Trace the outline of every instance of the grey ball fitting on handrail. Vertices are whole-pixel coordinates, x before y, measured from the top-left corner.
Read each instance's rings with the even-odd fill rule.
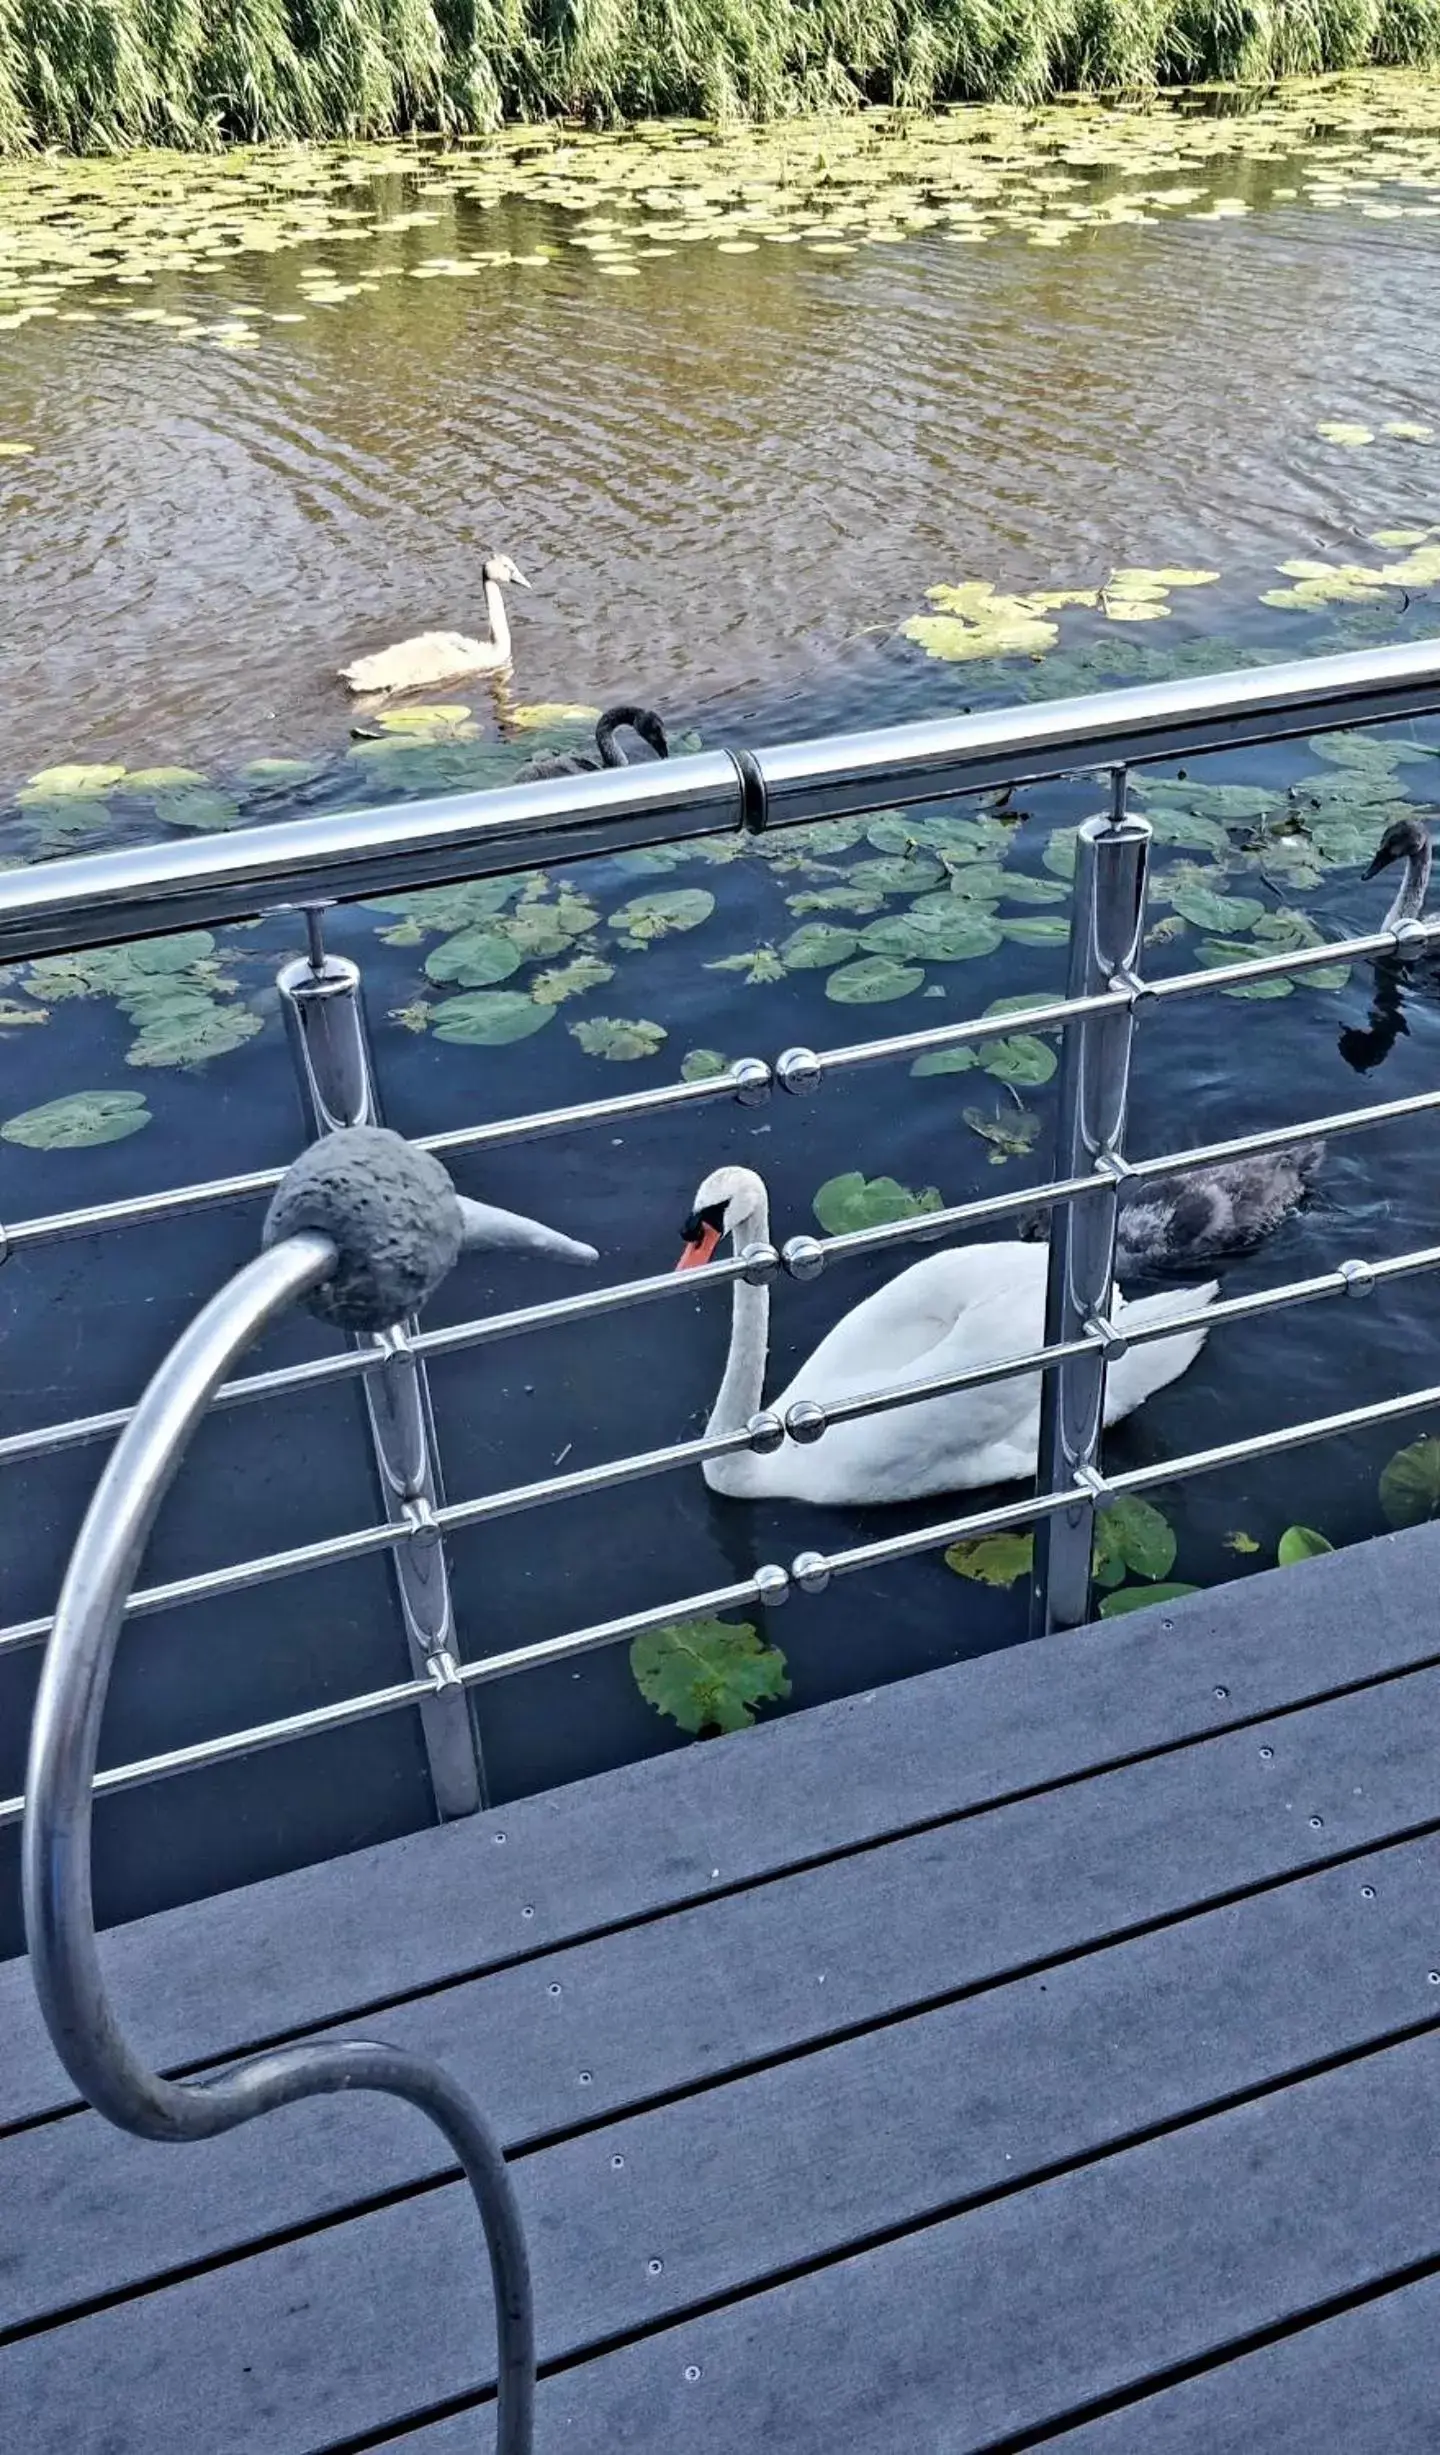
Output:
[[[459,1197],[440,1163],[384,1129],[356,1127],[336,1132],[304,1152],[277,1189],[264,1227],[265,1250],[214,1296],[166,1355],[116,1444],[73,1547],[41,1676],[29,1752],[22,1864],[24,1911],[34,1981],[50,2037],[72,2081],[93,2106],[117,2126],[153,2140],[190,2141],[219,2135],[281,2104],[348,2089],[384,2091],[410,2102],[436,2122],[465,2172],[484,2228],[496,2308],[499,2377],[495,2455],[530,2455],[533,2434],[534,2322],[528,2263],[519,2211],[502,2152],[486,2119],[444,2071],[401,2049],[364,2039],[296,2045],[261,2054],[216,2077],[176,2083],[151,2070],[126,2040],[104,1982],[94,1923],[91,1871],[92,1790],[102,1714],[124,1610],[156,1516],[216,1387],[262,1331],[297,1303],[348,1328],[382,1330],[414,1310],[438,1286],[463,1250],[498,1247],[588,1263],[595,1250],[527,1219]]]

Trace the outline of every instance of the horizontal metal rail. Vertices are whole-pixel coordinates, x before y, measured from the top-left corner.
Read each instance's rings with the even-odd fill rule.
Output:
[[[743,1429],[707,1435],[443,1506],[412,1526],[380,1523],[132,1592],[124,1611],[127,1620],[220,1598],[296,1575],[369,1557],[401,1544],[426,1543],[522,1512],[602,1492],[748,1450],[760,1454],[779,1445],[789,1424],[765,1409]],[[1128,1346],[1146,1345],[1196,1329],[1211,1330],[1301,1304],[1358,1294],[1440,1266],[1440,1245],[1369,1263],[1352,1259],[1316,1276],[1208,1305],[1119,1333]],[[1106,1339],[1097,1332],[949,1374],[822,1405],[823,1429],[1050,1370],[1077,1357],[1106,1350]],[[46,1641],[54,1623],[48,1615],[0,1629],[0,1658]],[[743,1258],[723,1267],[729,1279],[757,1269],[757,1260]],[[774,1269],[780,1258],[772,1250],[759,1249]],[[654,1290],[660,1282],[636,1282],[636,1289]],[[672,1275],[663,1285],[684,1286]]]
[[[1124,816],[1123,771],[1136,765],[1440,711],[1440,640],[1409,646],[763,750],[317,819],[67,861],[0,875],[0,962],[581,859],[628,849],[943,800],[998,784],[1101,769],[1117,779],[1112,808]],[[782,1601],[794,1585],[816,1592],[831,1578],[1005,1527],[1044,1524],[1115,1493],[1138,1491],[1420,1410],[1440,1400],[1430,1389],[1109,1479],[1090,1473],[1057,1489],[827,1556],[811,1552],[725,1588],[459,1666],[447,1651],[423,1677],[100,1774],[98,1791],[125,1789],[432,1699],[440,1685],[466,1688],[619,1642],[678,1616]],[[1439,920],[1149,980],[1107,961],[1082,981],[1088,993],[830,1049],[739,1061],[722,1075],[433,1133],[420,1146],[448,1158],[733,1098],[753,1103],[777,1087],[797,1094],[849,1069],[1032,1031],[1105,1027],[1104,1018],[1171,1000],[1417,950],[1440,940]],[[513,1514],[741,1453],[773,1451],[790,1427],[768,1411],[738,1431],[702,1436],[136,1591],[127,1617],[236,1593],[285,1576],[439,1539]],[[823,1240],[803,1235],[711,1267],[698,1284],[714,1290],[742,1277],[810,1276],[831,1263],[953,1233],[1042,1204],[1050,1206],[1305,1141],[1414,1117],[1440,1105],[1440,1091],[1139,1161],[1090,1147],[1087,1173]],[[996,1363],[823,1406],[818,1429],[1003,1381],[1081,1366],[1126,1345],[1257,1318],[1290,1305],[1357,1293],[1440,1265],[1438,1245],[1201,1307],[1134,1333],[1103,1322]],[[274,1168],[1,1225],[0,1255],[269,1195],[283,1172]],[[457,1353],[539,1328],[591,1319],[694,1289],[668,1273],[403,1338],[413,1358]],[[232,1406],[376,1370],[386,1354],[363,1349],[226,1382],[212,1402]],[[116,1435],[135,1410],[117,1409],[0,1440],[1,1465]],[[0,1655],[42,1641],[53,1623],[41,1618],[0,1631]],[[15,1821],[22,1802],[0,1802],[0,1823]]]
[[[498,1148],[735,1096],[750,1103],[765,1097],[771,1082],[800,1092],[843,1070],[1000,1038],[1007,1032],[1047,1030],[1132,1003],[1218,992],[1238,984],[1404,952],[1413,954],[1440,940],[1440,919],[1404,923],[1395,929],[1116,988],[1104,996],[1047,1001],[1002,1017],[990,1015],[820,1052],[787,1051],[771,1066],[756,1058],[740,1060],[723,1074],[694,1083],[679,1082],[642,1092],[416,1137],[417,1146],[447,1159],[458,1153]],[[70,1238],[138,1226],[272,1193],[284,1172],[278,1167],[0,1225],[0,1255]]]
[[[676,1598],[643,1611],[456,1667],[453,1674],[465,1688],[550,1666],[629,1640],[673,1620],[756,1606],[775,1608],[795,1591],[821,1592],[833,1577],[866,1571],[983,1535],[1031,1526],[1076,1504],[1145,1491],[1440,1407],[1440,1385],[1096,1480],[1096,1487],[1027,1496],[1012,1503],[942,1521],[899,1535],[830,1554],[798,1553],[788,1568],[766,1563],[751,1578],[707,1593]],[[416,1704],[434,1692],[434,1681],[413,1680],[101,1772],[94,1783],[96,1796],[122,1792],[171,1775],[204,1769]],[[25,1811],[23,1796],[0,1801],[0,1828],[20,1822]]]
[[[419,1359],[450,1356],[543,1328],[570,1326],[656,1301],[715,1291],[756,1266],[736,1258],[711,1263],[702,1274],[658,1274],[420,1333],[405,1345]],[[923,1241],[1095,1192],[1110,1180],[1100,1174],[1046,1183],[821,1239],[801,1239],[806,1255],[819,1255],[822,1267],[868,1253]],[[1410,1119],[1440,1110],[1438,1090],[1124,1163],[1125,1181],[1139,1183]],[[220,1386],[211,1405],[223,1409],[347,1381],[381,1369],[387,1358],[381,1350],[349,1350],[303,1363],[245,1376]],[[0,1469],[116,1436],[130,1419],[133,1408],[120,1408],[0,1437]],[[1398,1263],[1367,1264],[1382,1278],[1426,1263],[1403,1255]],[[1257,1309],[1292,1300],[1282,1291],[1269,1291]],[[792,1247],[786,1246],[776,1258],[779,1269],[791,1269]],[[0,1653],[12,1632],[0,1631]]]
[[[1440,703],[1440,642],[1421,642],[765,748],[738,761],[720,753],[373,810],[352,811],[52,862],[0,875],[0,965],[48,953],[436,884],[752,827],[785,827],[1085,770],[1127,767],[1288,739],[1322,727],[1361,726],[1432,713]]]

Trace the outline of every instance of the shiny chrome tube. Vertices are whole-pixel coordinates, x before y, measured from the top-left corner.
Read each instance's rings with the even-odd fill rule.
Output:
[[[466,2173],[485,2235],[495,2299],[499,2356],[498,2455],[530,2455],[535,2331],[526,2249],[515,2196],[498,2142],[472,2101],[437,2066],[393,2046],[358,2040],[296,2045],[260,2054],[218,2077],[176,2083],[151,2070],[129,2044],[107,1990],[95,1933],[91,1876],[92,1801],[101,1720],[127,1595],[158,1511],[214,1391],[236,1357],[261,1331],[331,1275],[338,1256],[328,1237],[305,1232],[273,1247],[231,1280],[193,1322],[156,1372],[101,1479],[71,1556],[36,1701],[25,1793],[22,1882],[31,1971],[50,2038],[75,2087],[112,2123],[147,2139],[182,2142],[218,2136],[274,2108],[316,2095],[363,2088],[395,2095],[419,2108],[438,2126]]]
[[[379,1553],[392,1546],[467,1529],[512,1515],[700,1464],[710,1457],[773,1449],[789,1427],[768,1409],[739,1431],[701,1437],[455,1503],[434,1511],[433,1524],[411,1528],[379,1524],[130,1593],[124,1616],[141,1617]],[[1137,1347],[1199,1328],[1209,1330],[1325,1298],[1365,1295],[1375,1287],[1440,1266],[1440,1245],[1369,1263],[1351,1260],[1309,1278],[1219,1302],[1124,1332],[1127,1343]],[[818,1427],[814,1401],[806,1401],[808,1438],[819,1438],[830,1425],[888,1412],[1044,1371],[1103,1353],[1104,1341],[1095,1331],[987,1364],[820,1406]],[[55,1622],[42,1617],[0,1629],[0,1656],[30,1648],[48,1637]],[[672,1605],[666,1616],[689,1606]]]
[[[361,900],[394,891],[750,827],[780,827],[973,792],[994,784],[1142,764],[1297,737],[1319,729],[1425,715],[1440,707],[1440,642],[1427,641],[765,748],[741,765],[718,753],[381,809],[341,812],[203,838],[65,859],[0,875],[0,963],[326,902]]]
[[[601,1624],[456,1667],[455,1676],[467,1687],[554,1664],[627,1640],[674,1619],[752,1607],[776,1608],[795,1592],[820,1593],[834,1576],[860,1572],[991,1533],[1031,1526],[1074,1505],[1074,1493],[1061,1491],[1027,1496],[992,1509],[972,1512],[835,1554],[800,1552],[786,1568],[771,1562],[732,1586],[680,1598]],[[417,1703],[427,1683],[411,1681],[101,1773],[94,1780],[95,1795],[103,1796],[167,1776],[196,1770]],[[1440,1406],[1440,1385],[1104,1478],[1085,1488],[1087,1500],[1155,1489],[1193,1474],[1208,1473]],[[0,1829],[24,1815],[26,1799],[19,1797],[0,1801]]]

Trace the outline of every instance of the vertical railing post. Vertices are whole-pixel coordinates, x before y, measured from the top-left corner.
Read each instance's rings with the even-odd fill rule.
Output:
[[[1090,1328],[1108,1332],[1113,1299],[1116,1216],[1133,1031],[1133,1003],[1072,1022],[1066,1028],[1060,1075],[1055,1175],[1064,1178],[1114,1166],[1112,1184],[1055,1207],[1051,1217],[1045,1344],[1073,1341]],[[1111,816],[1084,821],[1078,832],[1067,995],[1097,995],[1117,980],[1135,983],[1144,928],[1146,869],[1151,830],[1146,821],[1126,815],[1126,773],[1115,770]],[[1037,1489],[1066,1490],[1095,1471],[1103,1425],[1106,1367],[1104,1344],[1045,1375],[1041,1402]],[[1094,1505],[1088,1497],[1036,1529],[1031,1632],[1039,1634],[1080,1625],[1089,1617]]]
[[[384,1334],[354,1333],[354,1345],[385,1350],[387,1361],[362,1381],[380,1496],[390,1524],[407,1527],[411,1539],[392,1548],[389,1557],[413,1671],[436,1680],[435,1693],[419,1707],[436,1809],[445,1820],[473,1813],[486,1803],[483,1758],[468,1691],[458,1683],[452,1600],[444,1545],[432,1522],[445,1497],[427,1375],[408,1344],[418,1325],[411,1318]],[[318,913],[307,912],[311,951],[282,969],[277,980],[308,1131],[312,1140],[346,1126],[382,1124],[365,1023],[359,967],[324,951]]]

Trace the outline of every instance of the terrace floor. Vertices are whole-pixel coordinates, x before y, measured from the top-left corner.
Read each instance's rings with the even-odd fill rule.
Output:
[[[1068,2455],[1434,2455],[1440,2432],[1440,1529],[1430,1527],[1080,1633],[995,1655],[150,1920],[107,1939],[117,1993],[138,2041],[166,2069],[188,2070],[332,2024],[434,2053],[476,2094],[510,2147],[530,2236],[541,2344],[538,2455],[972,2455],[1048,2444]],[[22,2455],[483,2455],[491,2446],[492,2319],[473,2209],[427,2123],[388,2100],[320,2100],[187,2150],[122,2137],[75,2103],[42,2033],[21,1962],[0,1972],[0,2437]]]

